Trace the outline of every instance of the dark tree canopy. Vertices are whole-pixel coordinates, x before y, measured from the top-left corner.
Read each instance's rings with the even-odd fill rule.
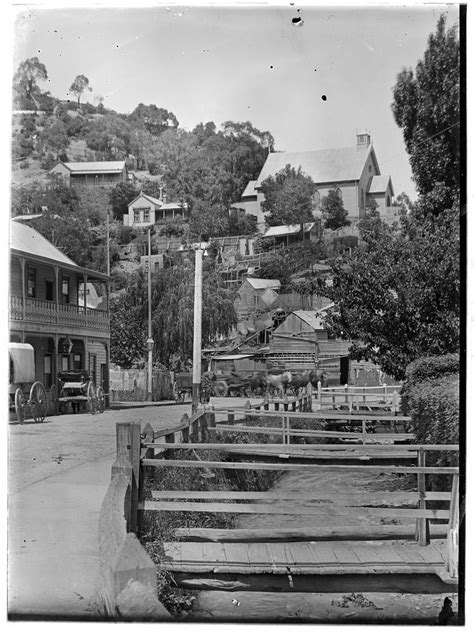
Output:
[[[270,176],[261,183],[261,190],[265,197],[262,207],[263,211],[267,213],[266,222],[268,226],[299,224],[312,221],[313,197],[316,186],[311,178],[303,173],[300,166],[297,170],[289,164],[274,176]]]
[[[124,216],[128,211],[128,205],[137,195],[137,191],[131,183],[125,182],[121,182],[111,189],[109,195],[109,201],[114,217],[115,218],[122,221]]]
[[[323,198],[321,202],[321,209],[323,217],[325,221],[324,226],[329,229],[334,230],[350,224],[351,223],[347,220],[348,212],[344,208],[342,200],[336,190],[333,189],[328,191],[328,195]]]
[[[146,130],[151,134],[156,137],[169,128],[176,128],[179,126],[179,122],[174,114],[163,108],[159,108],[154,104],[147,105],[140,103],[135,109],[130,116],[131,119],[142,123]]]
[[[407,221],[405,228],[400,234],[385,230],[367,236],[367,247],[358,249],[349,259],[338,259],[334,265],[334,281],[332,287],[323,286],[322,292],[336,303],[337,307],[328,319],[330,334],[354,341],[353,351],[355,357],[369,359],[381,365],[383,370],[397,379],[403,379],[406,364],[423,355],[436,355],[456,351],[459,347],[459,333],[460,313],[459,295],[460,289],[458,208],[439,213],[438,218],[420,222],[415,219]]]
[[[438,22],[436,32],[429,36],[428,43],[423,59],[418,62],[415,73],[412,69],[404,68],[399,74],[393,90],[394,99],[392,109],[397,124],[403,131],[404,140],[410,159],[414,180],[419,194],[424,195],[431,193],[436,186],[443,185],[446,189],[444,202],[440,209],[451,207],[459,187],[460,173],[460,49],[455,26],[446,30],[446,19],[443,15]]]

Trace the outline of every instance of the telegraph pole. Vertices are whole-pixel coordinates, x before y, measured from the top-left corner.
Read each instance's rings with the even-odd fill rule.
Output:
[[[152,305],[151,299],[152,295],[151,288],[151,227],[148,230],[148,337],[147,341],[148,359],[147,382],[147,401],[152,401],[153,369],[153,351],[154,341],[152,337]]]
[[[200,396],[201,372],[201,346],[202,324],[202,264],[203,250],[199,247],[195,252],[195,280],[194,303],[194,319],[193,342],[193,371],[192,394],[192,412],[196,411],[198,407]]]

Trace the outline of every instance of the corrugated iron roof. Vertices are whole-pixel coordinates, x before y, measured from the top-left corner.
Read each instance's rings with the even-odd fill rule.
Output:
[[[379,175],[373,177],[371,181],[369,186],[368,193],[385,193],[388,187],[390,187],[392,196],[393,194],[393,187],[391,181],[391,176],[385,176]]]
[[[96,161],[94,162],[69,162],[63,163],[72,173],[102,173],[121,172],[125,166],[125,161]]]
[[[284,168],[289,163],[294,169],[301,167],[302,171],[316,183],[330,183],[359,180],[368,157],[373,149],[371,145],[366,151],[358,150],[354,147],[320,150],[304,152],[278,152],[269,154],[254,187],[259,188],[262,182],[269,176],[273,176]],[[374,159],[378,172],[378,167],[374,151]]]
[[[281,284],[279,280],[271,279],[267,279],[251,278],[249,277],[246,279],[254,289],[280,288]]]
[[[249,181],[244,191],[241,196],[241,198],[253,196],[257,196],[257,191],[255,190],[256,180],[253,180]]]
[[[320,316],[318,316],[318,312],[314,311],[299,310],[292,313],[302,320],[307,324],[315,329],[319,330],[324,328]]]
[[[38,232],[30,227],[18,222],[10,222],[10,248],[30,255],[44,257],[57,262],[79,267],[69,258]]]
[[[295,224],[293,225],[287,225],[270,227],[263,236],[264,237],[287,236],[296,234],[300,232],[301,224]],[[315,222],[310,222],[303,225],[304,233],[308,232],[315,226]]]

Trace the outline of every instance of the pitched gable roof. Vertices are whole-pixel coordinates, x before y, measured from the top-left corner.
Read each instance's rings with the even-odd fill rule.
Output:
[[[144,193],[141,193],[129,203],[128,206],[129,207],[136,203],[136,201],[140,199],[140,198],[144,198],[156,206],[161,207],[163,203],[160,200],[149,195]]]
[[[32,228],[15,220],[10,223],[10,248],[29,255],[43,257],[59,263],[67,264],[69,266],[78,266],[68,257],[38,232]]]
[[[364,151],[352,147],[333,149],[327,149],[304,152],[278,152],[269,154],[254,187],[259,188],[264,180],[269,176],[273,176],[284,168],[289,163],[294,169],[301,167],[302,171],[316,183],[328,183],[359,180],[370,153],[372,152],[377,171],[379,171],[375,153],[372,146]]]
[[[278,288],[282,285],[279,280],[271,279],[264,279],[254,278],[248,277],[246,280],[253,288],[258,290],[262,289],[273,288],[271,289]]]
[[[371,181],[369,186],[368,193],[385,193],[389,186],[391,195],[394,195],[393,187],[390,176],[385,176],[379,175],[373,177]]]
[[[122,172],[125,166],[125,161],[96,161],[94,162],[66,162],[62,163],[65,167],[73,173],[118,173]]]
[[[301,228],[301,224],[295,224],[293,225],[287,225],[275,226],[271,227],[267,230],[263,236],[264,238],[268,237],[285,236],[294,235],[299,233]],[[312,222],[303,224],[303,228],[304,234],[308,232],[315,226],[315,222]]]
[[[249,181],[244,191],[241,196],[241,198],[256,196],[257,195],[257,191],[255,190],[256,180],[253,180]]]

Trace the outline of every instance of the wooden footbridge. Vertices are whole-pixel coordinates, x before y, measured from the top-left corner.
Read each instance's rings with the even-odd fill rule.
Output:
[[[189,418],[185,415],[176,427],[156,433],[149,424],[140,435],[140,424],[117,424],[117,473],[128,463],[133,473],[126,528],[134,532],[145,512],[154,512],[157,520],[168,512],[181,512],[183,516],[224,515],[231,518],[229,528],[189,527],[186,519],[162,545],[161,567],[173,573],[176,581],[184,587],[199,589],[322,592],[361,590],[416,592],[453,592],[457,583],[459,512],[459,468],[425,464],[427,456],[442,452],[458,453],[458,445],[415,445],[409,429],[410,419],[390,410],[313,410],[310,391],[294,399],[266,401],[239,408],[206,409]],[[272,472],[281,478],[267,491],[222,490],[203,483],[228,470],[244,472]],[[172,467],[196,471],[192,489],[172,489],[160,484],[143,499],[141,491],[148,472],[154,472],[154,483]],[[451,491],[426,491],[427,476],[444,475],[451,480]],[[407,490],[402,487],[404,473],[414,475],[415,487]],[[334,477],[348,484],[343,494],[331,484]]]

